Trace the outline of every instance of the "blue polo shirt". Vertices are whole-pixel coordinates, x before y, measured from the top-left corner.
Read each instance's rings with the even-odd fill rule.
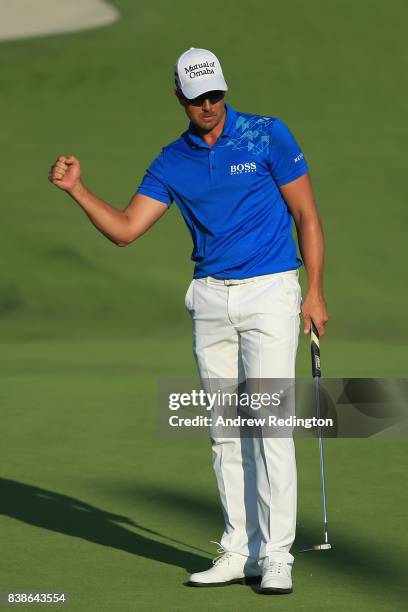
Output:
[[[280,119],[238,112],[226,104],[226,119],[223,132],[213,147],[205,143],[195,131],[193,125],[176,140],[164,148],[148,169],[137,191],[171,206],[174,201],[178,206],[191,234],[194,246],[191,258],[195,262],[194,279],[210,275],[217,278],[245,278],[295,269],[303,264],[297,256],[296,244],[292,236],[293,219],[278,188],[307,173],[307,165],[300,147],[286,125]]]

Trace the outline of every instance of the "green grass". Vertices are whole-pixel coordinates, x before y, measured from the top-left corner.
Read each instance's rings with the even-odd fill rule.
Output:
[[[209,47],[221,57],[230,89],[229,102],[239,110],[279,116],[289,124],[301,142],[310,165],[327,240],[326,288],[331,320],[321,348],[325,376],[406,377],[406,333],[405,232],[407,213],[404,176],[407,127],[405,115],[407,50],[405,42],[406,3],[399,1],[317,1],[209,2],[204,6],[181,2],[117,0],[123,18],[112,26],[89,32],[1,44],[1,187],[2,219],[0,305],[2,432],[1,453],[3,470],[0,491],[2,552],[1,589],[63,591],[70,593],[70,603],[57,609],[88,612],[108,610],[263,610],[277,605],[282,610],[404,610],[406,599],[402,569],[406,560],[404,463],[406,440],[330,440],[326,443],[329,508],[334,549],[330,554],[295,557],[295,592],[288,598],[261,598],[249,586],[201,591],[182,586],[190,571],[204,569],[215,552],[209,541],[220,537],[222,525],[207,439],[171,440],[157,437],[156,389],[159,378],[195,376],[188,317],[182,302],[192,271],[190,238],[175,207],[144,238],[126,249],[117,249],[95,230],[70,199],[47,183],[48,168],[59,153],[73,153],[82,160],[85,182],[100,196],[121,208],[127,204],[152,157],[185,128],[186,121],[172,94],[172,63],[188,46]],[[298,538],[294,550],[319,540],[321,517],[317,446],[314,440],[298,440],[299,492]],[[301,338],[297,374],[310,375],[307,338]]]

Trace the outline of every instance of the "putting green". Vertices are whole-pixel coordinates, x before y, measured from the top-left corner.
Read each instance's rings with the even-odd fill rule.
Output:
[[[2,549],[1,590],[68,592],[69,603],[51,609],[78,611],[193,610],[262,610],[278,605],[280,610],[404,610],[407,601],[402,571],[406,560],[404,463],[406,440],[328,440],[326,445],[329,510],[333,551],[296,557],[293,595],[276,599],[258,596],[251,587],[235,586],[223,589],[189,589],[183,585],[190,571],[204,569],[217,553],[209,541],[220,539],[222,524],[207,439],[168,440],[157,436],[156,388],[159,378],[195,376],[188,317],[182,302],[192,272],[190,239],[178,212],[173,208],[144,238],[126,249],[118,249],[98,233],[70,199],[47,183],[47,170],[58,153],[76,154],[82,161],[85,181],[105,200],[124,208],[153,155],[185,128],[186,120],[172,95],[172,62],[187,46],[210,47],[221,57],[230,88],[229,101],[236,109],[279,116],[291,126],[303,146],[311,168],[327,238],[327,297],[332,318],[322,345],[322,372],[327,376],[406,377],[406,349],[404,244],[407,209],[403,179],[405,134],[404,25],[408,12],[404,2],[318,1],[208,2],[204,7],[180,2],[119,0],[122,19],[108,28],[70,35],[1,43],[2,81],[0,108],[2,116],[1,183],[2,220],[0,306],[2,428],[1,533]],[[294,550],[318,541],[322,534],[317,441],[297,441],[299,476],[298,538]],[[308,377],[310,368],[307,338],[301,338],[297,373]]]

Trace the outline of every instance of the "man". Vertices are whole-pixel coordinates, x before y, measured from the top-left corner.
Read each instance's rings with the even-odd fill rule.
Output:
[[[195,266],[194,277],[185,295],[185,304],[193,319],[194,351],[202,380],[294,378],[300,311],[304,319],[304,332],[308,334],[312,319],[321,335],[328,317],[322,289],[323,263],[323,236],[304,156],[289,129],[278,119],[238,112],[223,102],[227,87],[218,58],[208,50],[191,48],[180,56],[175,67],[176,96],[191,121],[188,130],[166,147],[151,164],[128,207],[120,212],[90,192],[81,180],[80,162],[74,157],[60,156],[50,170],[49,181],[68,193],[81,206],[97,229],[117,245],[126,246],[143,234],[176,202],[192,235]],[[219,556],[209,570],[191,575],[189,584],[195,586],[217,586],[256,579],[262,570],[261,593],[289,593],[292,589],[291,568],[294,558],[289,552],[295,536],[296,514],[296,466],[293,438],[222,438],[213,436],[211,440],[213,460],[225,521]],[[292,235],[293,219],[296,226],[300,250],[307,273],[308,291],[302,305],[297,271],[301,264]]]

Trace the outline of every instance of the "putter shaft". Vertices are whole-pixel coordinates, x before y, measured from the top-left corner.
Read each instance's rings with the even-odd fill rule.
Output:
[[[324,543],[315,545],[311,548],[301,550],[300,552],[320,551],[331,549],[331,545],[328,540],[328,519],[327,512],[326,489],[324,463],[324,447],[321,426],[318,424],[317,428],[319,447],[320,470],[324,528]],[[312,321],[310,330],[311,344],[312,372],[315,390],[317,419],[319,420],[321,416],[320,401],[320,380],[321,374],[320,357],[319,334],[313,322]]]

